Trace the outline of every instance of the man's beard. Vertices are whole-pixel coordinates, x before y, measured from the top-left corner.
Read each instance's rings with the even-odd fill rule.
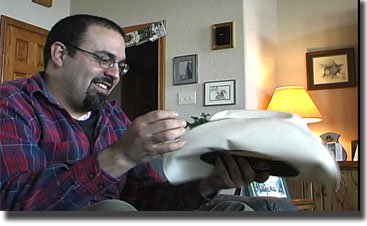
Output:
[[[85,110],[90,111],[98,110],[103,107],[107,100],[107,97],[108,95],[101,93],[98,92],[90,87],[87,91],[86,94],[86,96],[83,102]],[[92,83],[96,83],[101,82],[108,83],[112,85],[113,82],[111,78],[109,77],[100,77],[92,80]]]
[[[87,111],[91,111],[98,110],[103,107],[104,104],[106,103],[107,97],[105,94],[97,93],[93,93],[87,92],[87,94],[83,102],[84,103],[84,107]]]

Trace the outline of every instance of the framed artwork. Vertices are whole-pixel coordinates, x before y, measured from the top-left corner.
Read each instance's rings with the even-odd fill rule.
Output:
[[[235,80],[222,80],[224,81],[220,81],[206,82],[204,84],[204,106],[223,105],[231,105],[235,104]]]
[[[356,86],[355,63],[354,56],[354,48],[345,48],[343,49],[339,49],[306,53],[307,75],[307,82],[308,90],[316,90],[323,89],[340,88],[351,87]]]
[[[176,57],[175,56],[173,61],[174,69],[174,73],[173,84],[175,85],[179,85],[197,83],[197,68],[198,62],[197,58],[198,58],[197,54],[192,54],[194,55],[188,55]]]
[[[233,22],[229,22],[217,24],[212,25],[212,50],[222,49],[229,48],[234,48],[234,22],[232,21]]]
[[[275,176],[269,176],[268,180],[263,183],[255,182],[253,182],[245,188],[244,188],[241,195],[253,197],[264,197],[270,196],[268,197],[286,198],[290,198],[290,195],[285,181],[283,178]]]
[[[353,161],[354,159],[358,154],[357,151],[358,153],[358,140],[352,140],[351,143],[352,157]]]

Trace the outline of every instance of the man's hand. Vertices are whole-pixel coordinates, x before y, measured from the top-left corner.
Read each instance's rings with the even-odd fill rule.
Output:
[[[209,177],[210,178],[201,179],[198,184],[198,188],[200,192],[204,195],[209,195],[219,191],[220,189],[233,188],[239,188],[247,185],[254,181],[263,182],[267,180],[269,176],[269,172],[255,173],[255,172],[245,158],[243,157],[231,155],[227,153],[223,153],[222,155],[218,155],[215,160],[214,164],[215,170],[215,174]]]
[[[148,162],[159,155],[177,150],[183,147],[187,142],[179,139],[185,132],[186,121],[178,118],[178,114],[173,111],[158,111],[160,110],[150,112],[135,119],[122,137],[114,144],[109,148],[101,152],[100,159],[101,167],[112,175],[118,177],[131,168],[138,164]]]

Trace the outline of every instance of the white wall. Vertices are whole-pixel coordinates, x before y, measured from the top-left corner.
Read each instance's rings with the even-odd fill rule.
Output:
[[[267,95],[271,95],[273,88],[276,83],[276,67],[277,61],[276,57],[277,43],[277,0],[244,0],[243,15],[244,13],[245,37],[245,89],[243,93],[239,94],[245,96],[245,109],[267,109],[264,105]]]
[[[213,113],[221,109],[240,108],[245,108],[244,77],[244,51],[243,0],[233,0],[229,1],[217,0],[153,0],[137,0],[133,1],[129,0],[111,0],[107,1],[95,0],[71,0],[71,13],[92,13],[110,18],[122,26],[129,26],[164,19],[167,23],[167,52],[166,59],[167,83],[166,108],[178,110],[181,116],[189,120],[191,115],[199,115],[203,112],[208,113]],[[215,107],[203,107],[203,83],[207,81],[223,80],[224,79],[235,79],[237,91],[236,105],[232,105]],[[187,55],[188,54],[198,54],[198,83],[196,84],[173,86],[173,67],[172,63],[175,56]],[[235,31],[236,47],[231,49],[211,51],[211,25],[228,21],[235,21]],[[177,106],[177,93],[184,91],[197,91],[197,105]]]
[[[0,14],[8,16],[40,27],[50,30],[53,25],[60,19],[64,17],[69,15],[70,11],[70,0],[53,0],[53,6],[49,8],[34,3],[30,0],[0,0]]]

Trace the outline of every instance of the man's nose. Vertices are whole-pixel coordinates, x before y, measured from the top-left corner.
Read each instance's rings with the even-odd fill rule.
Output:
[[[117,80],[120,78],[120,72],[119,67],[117,62],[115,62],[111,68],[105,69],[105,75],[107,75],[111,77],[112,79]]]

